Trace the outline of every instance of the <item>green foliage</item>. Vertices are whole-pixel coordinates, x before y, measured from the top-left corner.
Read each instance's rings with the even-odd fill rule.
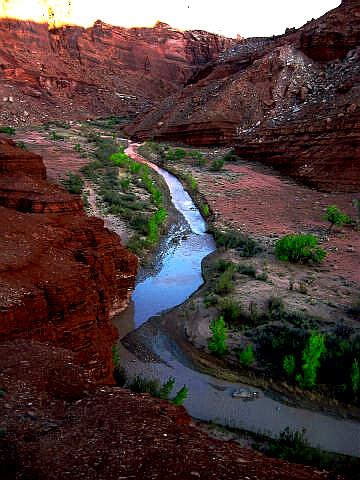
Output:
[[[187,154],[186,150],[185,150],[181,148],[177,148],[175,149],[169,148],[169,149],[166,154],[166,160],[171,161],[179,160],[185,158],[185,157]]]
[[[302,354],[303,366],[302,364],[303,375],[299,374],[295,377],[302,388],[312,388],[315,386],[317,379],[317,371],[320,365],[321,356],[326,355],[325,337],[324,335],[314,332],[310,336],[308,343]]]
[[[216,160],[213,160],[210,166],[210,170],[213,171],[218,171],[222,170],[222,169],[224,165],[224,160],[220,159]]]
[[[232,150],[225,154],[223,158],[224,161],[234,161],[238,160],[238,158],[235,154],[234,150],[232,148]]]
[[[244,275],[247,275],[254,278],[256,277],[256,269],[253,265],[247,264],[242,264],[238,265],[238,272]]]
[[[120,363],[120,359],[119,354],[118,347],[115,343],[112,347],[112,360],[115,367],[116,368],[118,367]]]
[[[352,223],[352,219],[347,215],[340,210],[336,205],[331,205],[327,207],[325,219],[330,222],[329,232],[330,232],[334,225],[341,226],[345,224],[350,224]]]
[[[224,319],[225,323],[229,325],[233,325],[237,323],[241,316],[242,311],[242,307],[240,302],[238,302],[231,298],[226,297],[220,299],[219,304],[219,308],[221,315]]]
[[[62,182],[63,186],[67,189],[69,193],[74,194],[81,194],[84,186],[84,182],[82,178],[78,175],[71,172],[67,173],[67,178],[63,179]]]
[[[318,246],[318,240],[313,234],[290,234],[277,241],[275,245],[275,254],[277,258],[283,261],[296,262],[303,262],[307,263],[312,262],[319,263],[325,258],[326,254],[325,250]]]
[[[174,387],[175,383],[175,378],[171,377],[169,377],[169,378],[162,386],[159,393],[159,396],[161,399],[168,400],[171,393]]]
[[[205,203],[201,205],[201,213],[202,213],[204,217],[208,217],[210,214],[210,209],[209,205]]]
[[[211,233],[213,233],[217,246],[226,249],[232,249],[236,250],[243,257],[251,257],[255,255],[261,251],[261,248],[258,243],[254,240],[240,233],[240,232],[228,230],[229,231],[221,231],[214,229],[210,229]]]
[[[79,153],[82,151],[81,147],[82,146],[78,143],[74,145],[74,150]]]
[[[187,386],[185,384],[176,394],[174,398],[171,401],[173,404],[178,406],[183,405],[184,402],[187,397],[189,391]]]
[[[16,145],[20,148],[24,150],[28,150],[27,146],[26,145],[23,141],[18,141],[20,142],[16,142]]]
[[[214,354],[218,356],[222,356],[226,354],[228,350],[227,345],[227,328],[223,317],[221,316],[218,318],[213,320],[210,325],[210,329],[212,333],[212,337],[208,340],[208,347],[210,351]]]
[[[208,307],[213,306],[217,304],[219,300],[219,298],[216,294],[212,292],[208,292],[205,296],[204,301],[205,306]]]
[[[231,266],[223,272],[217,280],[215,284],[215,288],[214,289],[216,294],[226,294],[231,292],[234,288],[234,283],[233,281],[236,268]]]
[[[137,375],[132,380],[129,385],[130,390],[137,393],[148,393],[155,397],[160,397],[160,383],[158,379],[147,379]]]
[[[351,387],[354,394],[356,395],[359,393],[360,389],[360,370],[358,361],[355,359],[352,364],[351,375]]]
[[[9,135],[15,135],[16,131],[15,128],[8,126],[0,126],[0,133],[3,133]]]
[[[245,349],[240,351],[238,354],[239,360],[241,364],[247,367],[252,366],[254,362],[255,358],[253,348],[251,344],[249,344]]]
[[[283,360],[283,368],[287,377],[291,379],[294,375],[296,367],[296,363],[295,356],[292,354],[288,355],[286,355]]]
[[[189,188],[193,191],[196,191],[197,189],[197,182],[195,178],[189,173],[185,173],[182,177],[185,181],[188,187]]]

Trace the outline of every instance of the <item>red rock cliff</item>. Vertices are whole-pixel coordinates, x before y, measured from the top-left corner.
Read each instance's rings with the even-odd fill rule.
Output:
[[[87,217],[83,212],[80,198],[69,194],[61,188],[44,181],[45,172],[41,157],[20,149],[10,140],[0,137],[0,341],[18,338],[29,338],[50,343],[73,351],[78,362],[92,370],[96,379],[101,382],[111,381],[112,369],[111,348],[117,337],[115,329],[109,321],[109,315],[125,308],[134,284],[137,267],[136,258],[123,247],[116,235],[105,229],[101,220]]]
[[[112,26],[98,21],[90,28],[70,26],[49,30],[47,25],[8,19],[0,19],[0,104],[0,123],[18,125],[61,118],[86,118],[93,116],[132,114],[148,107],[173,92],[193,74],[195,68],[216,58],[220,52],[234,43],[231,39],[201,31],[179,32],[160,22],[153,28],[138,28],[128,29]]]

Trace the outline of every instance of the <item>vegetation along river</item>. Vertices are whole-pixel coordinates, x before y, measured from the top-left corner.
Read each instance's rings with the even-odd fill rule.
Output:
[[[164,383],[169,377],[175,377],[177,390],[185,383],[190,390],[184,404],[190,415],[201,420],[211,421],[224,425],[266,434],[275,437],[288,426],[292,431],[305,429],[308,441],[314,446],[319,446],[326,450],[360,457],[360,422],[338,418],[315,411],[292,407],[275,400],[257,388],[216,378],[200,372],[176,342],[169,337],[159,323],[160,313],[180,305],[202,285],[201,262],[208,255],[216,249],[213,237],[206,232],[206,224],[200,213],[181,184],[173,175],[153,164],[145,162],[162,176],[168,185],[173,203],[180,215],[160,244],[154,269],[140,271],[130,307],[115,321],[124,340],[120,344],[120,357],[129,377],[139,375],[149,378],[157,378]],[[258,392],[257,399],[250,401],[231,397],[234,391],[243,387]],[[140,159],[135,150],[131,144],[126,152],[135,159]]]

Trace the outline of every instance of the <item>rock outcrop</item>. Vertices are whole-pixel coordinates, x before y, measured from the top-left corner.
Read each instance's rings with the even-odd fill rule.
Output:
[[[91,374],[78,366],[71,352],[32,341],[17,340],[0,344],[0,384],[5,394],[0,400],[0,424],[6,436],[0,439],[0,467],[2,480],[12,480],[16,478],[35,478],[41,480],[76,478],[105,480],[117,478],[153,479],[233,479],[246,478],[250,480],[323,480],[333,478],[328,473],[266,457],[231,442],[224,442],[212,439],[192,425],[190,418],[183,407],[177,407],[165,401],[155,399],[146,394],[135,394],[117,387],[98,387]]]
[[[111,380],[113,367],[111,349],[117,338],[116,332],[109,319],[110,314],[118,312],[126,307],[135,279],[137,264],[136,258],[121,245],[118,237],[104,228],[102,220],[87,217],[83,212],[81,199],[44,180],[45,172],[41,157],[19,148],[10,140],[0,137],[0,341],[20,338],[34,339],[73,351],[78,362],[94,371],[94,378],[104,384]]]
[[[233,40],[203,31],[180,32],[160,22],[153,28],[137,28],[129,29],[112,26],[97,20],[93,27],[87,29],[75,26],[67,26],[49,30],[48,25],[9,19],[0,19],[0,101],[2,105],[0,112],[0,124],[23,125],[55,119],[67,119],[134,114],[152,105],[175,91],[187,81],[197,67],[217,58],[218,54],[232,44]]]
[[[358,1],[348,1],[319,19],[309,22],[299,30],[291,31],[279,37],[246,39],[233,46],[194,75],[183,90],[165,100],[153,110],[139,118],[127,131],[137,139],[153,138],[166,141],[178,141],[197,146],[214,145],[236,146],[237,154],[245,159],[258,160],[282,169],[285,173],[325,190],[356,191],[360,188],[360,71],[360,5]]]

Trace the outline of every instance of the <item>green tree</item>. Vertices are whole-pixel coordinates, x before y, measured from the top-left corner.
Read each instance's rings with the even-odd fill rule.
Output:
[[[328,230],[329,234],[330,232],[334,226],[334,225],[341,226],[345,224],[349,224],[352,223],[352,219],[338,208],[336,205],[331,205],[327,207],[325,219],[330,222],[330,225]]]
[[[283,360],[283,368],[285,372],[287,377],[290,378],[294,376],[296,366],[295,357],[295,356],[291,354],[286,356],[285,356]]]
[[[208,347],[210,351],[216,355],[221,356],[225,355],[228,351],[227,344],[227,328],[223,317],[221,316],[218,318],[213,320],[210,325],[210,329],[212,333],[212,337],[208,340]]]
[[[356,395],[359,393],[360,387],[360,370],[358,361],[355,359],[352,364],[351,377],[351,384],[353,393]]]
[[[187,386],[185,384],[176,394],[176,395],[171,401],[173,404],[178,406],[182,405],[187,397],[189,391]]]
[[[248,345],[245,349],[239,352],[239,359],[241,364],[247,367],[251,366],[254,362],[255,357],[252,345]]]
[[[302,388],[312,388],[315,386],[317,377],[317,371],[320,365],[321,356],[326,354],[325,335],[314,332],[310,336],[308,343],[304,350],[302,354],[303,366],[302,364],[303,375],[299,374],[297,375],[296,379]]]

